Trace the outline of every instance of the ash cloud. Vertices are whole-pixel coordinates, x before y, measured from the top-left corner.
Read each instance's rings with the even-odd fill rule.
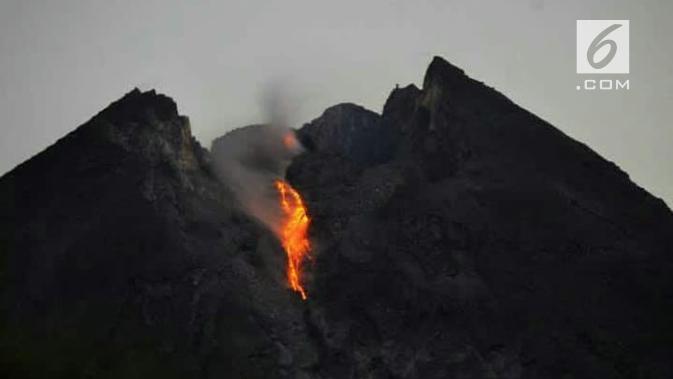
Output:
[[[268,123],[251,125],[234,130],[215,140],[211,148],[214,168],[219,179],[232,190],[238,201],[240,208],[278,235],[281,222],[281,213],[278,196],[273,181],[284,178],[285,172],[292,158],[301,152],[303,148],[297,139],[293,130],[288,125],[289,116],[292,111],[291,102],[283,93],[282,88],[275,86],[267,89],[262,99],[262,106],[266,114]]]

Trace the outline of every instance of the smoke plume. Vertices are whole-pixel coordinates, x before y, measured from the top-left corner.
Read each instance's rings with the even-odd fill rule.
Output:
[[[218,178],[232,190],[240,205],[241,209],[252,216],[278,235],[282,216],[278,200],[278,193],[274,186],[274,180],[284,178],[285,171],[292,158],[300,153],[303,149],[294,132],[287,124],[288,115],[291,110],[290,105],[279,89],[275,87],[267,91],[262,102],[269,123],[246,126],[232,131],[214,141],[211,148],[215,170]]]

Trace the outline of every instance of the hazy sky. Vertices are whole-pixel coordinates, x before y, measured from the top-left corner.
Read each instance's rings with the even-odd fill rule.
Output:
[[[673,0],[634,1],[598,0],[546,1],[542,0],[500,1],[381,0],[185,1],[50,1],[0,0],[0,113],[2,117],[0,147],[0,175],[45,148],[134,87],[154,88],[176,99],[181,113],[190,117],[194,134],[208,148],[212,139],[232,128],[265,120],[261,98],[272,83],[284,83],[297,106],[290,121],[300,124],[318,116],[327,107],[343,101],[355,102],[379,112],[394,84],[420,83],[432,55],[440,55],[462,68],[471,76],[490,85],[622,167],[638,183],[673,206],[673,123],[673,54],[670,39],[673,34]],[[579,77],[575,72],[575,23],[577,19],[631,19],[631,90],[615,92],[577,92]]]

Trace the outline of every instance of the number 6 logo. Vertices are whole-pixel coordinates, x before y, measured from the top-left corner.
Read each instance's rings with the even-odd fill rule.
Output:
[[[629,72],[629,20],[577,20],[577,73],[608,73],[612,74]]]
[[[613,24],[598,34],[591,43],[587,51],[587,58],[590,65],[596,69],[601,69],[610,63],[616,54],[618,48],[615,40],[603,39],[609,34],[623,25],[617,24]],[[609,45],[610,49],[606,56],[601,60],[596,63],[595,58],[596,54],[605,44]]]

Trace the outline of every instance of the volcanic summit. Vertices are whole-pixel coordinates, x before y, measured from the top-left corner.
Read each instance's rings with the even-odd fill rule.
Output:
[[[217,148],[225,154],[241,140],[256,140],[263,126],[245,127],[223,135],[208,152],[192,137],[188,118],[178,114],[176,103],[165,95],[133,90],[50,147],[0,178],[0,376],[10,378],[538,378],[673,378],[673,215],[665,203],[639,187],[616,165],[437,56],[426,70],[422,88],[411,85],[392,90],[381,115],[353,104],[338,104],[295,131],[303,147],[276,167],[254,158],[243,165],[280,178],[298,195],[308,223],[302,229],[311,252],[298,273],[303,292],[288,286],[288,245],[259,217],[241,206],[240,186],[219,173]],[[279,199],[271,181],[268,196]]]

